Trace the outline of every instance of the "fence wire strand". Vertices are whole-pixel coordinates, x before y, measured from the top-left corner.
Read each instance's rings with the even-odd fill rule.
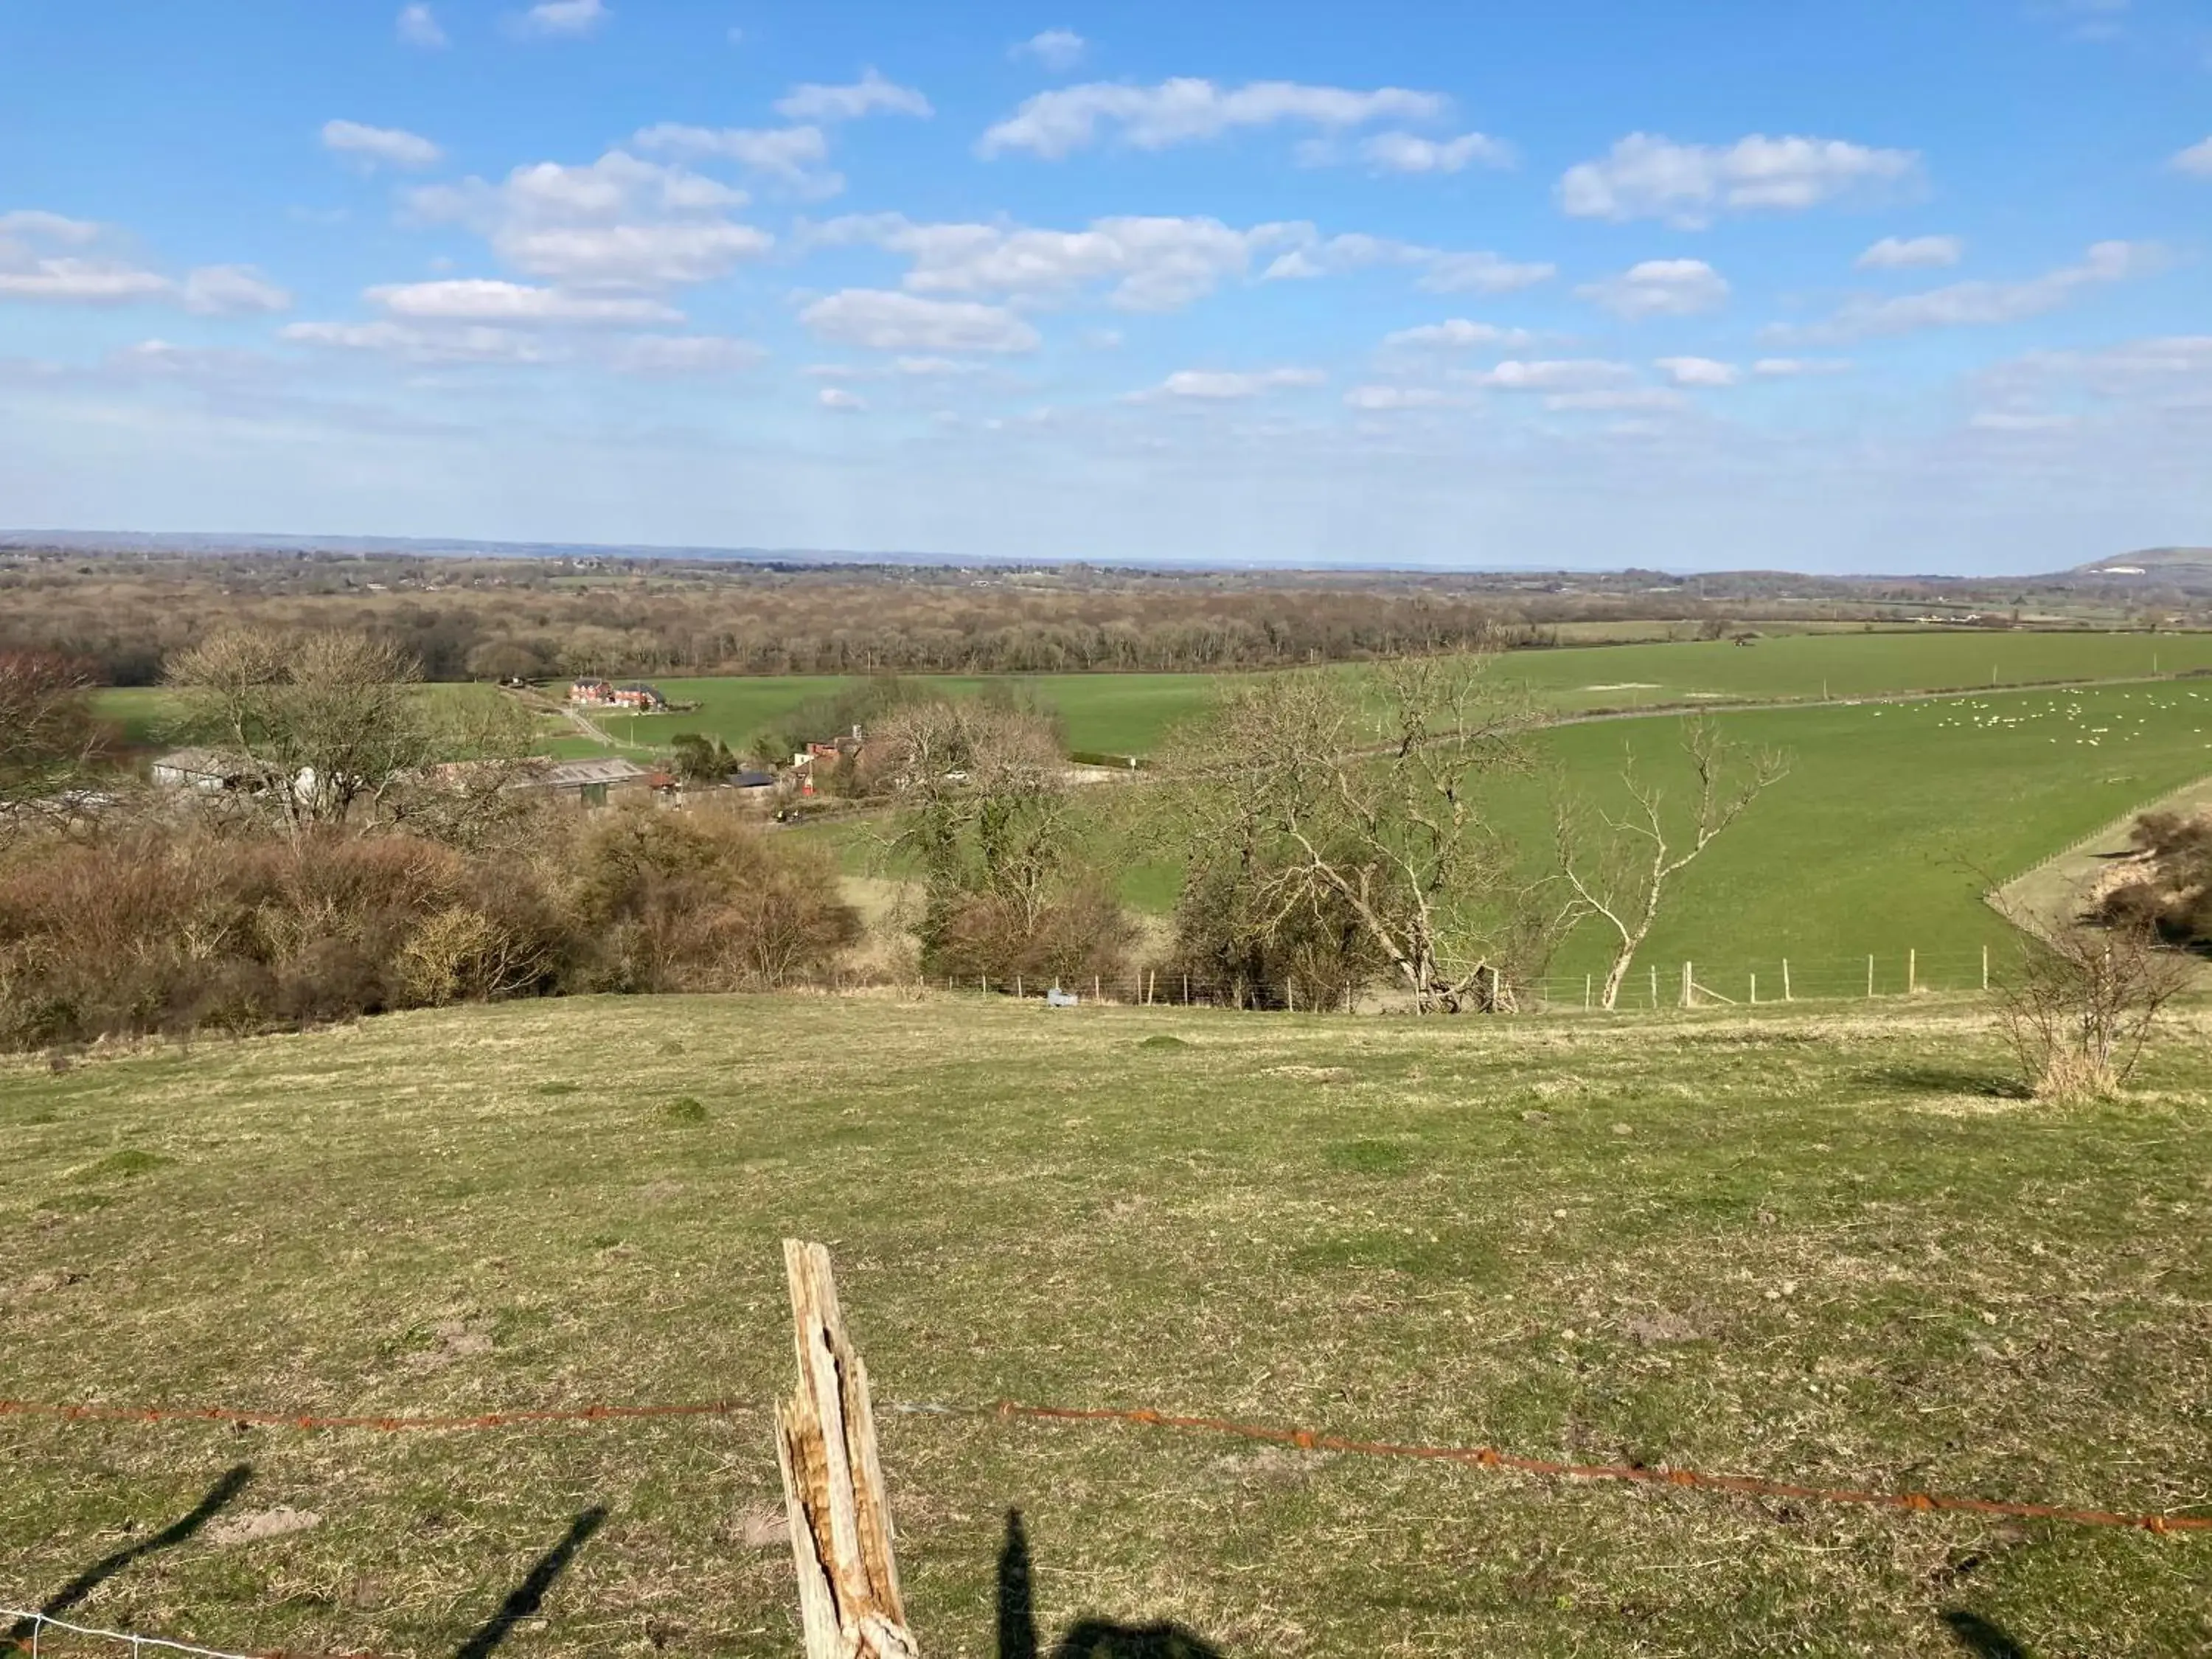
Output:
[[[196,1659],[385,1659],[384,1656],[370,1652],[339,1654],[310,1654],[283,1650],[243,1654],[197,1645],[175,1639],[76,1625],[33,1609],[21,1609],[0,1606],[0,1620],[9,1620],[13,1630],[29,1625],[29,1638],[11,1635],[0,1638],[0,1647],[40,1659],[42,1634],[49,1630],[129,1647],[135,1659],[148,1649],[192,1656]]]
[[[1923,1513],[1959,1513],[2148,1531],[2157,1534],[2212,1532],[2212,1516],[2166,1516],[1914,1492],[1819,1486],[1668,1466],[1575,1463],[1528,1456],[1490,1447],[1407,1443],[1358,1439],[1309,1429],[1164,1413],[1149,1407],[1065,1407],[1002,1401],[987,1407],[930,1402],[886,1402],[884,1411],[902,1415],[981,1417],[1075,1424],[1119,1424],[1204,1433],[1289,1446],[1301,1451],[1436,1462],[1552,1478],[1655,1486]],[[514,1411],[453,1416],[322,1415],[201,1407],[46,1405],[0,1400],[0,1415],[41,1416],[65,1422],[218,1422],[316,1431],[465,1431],[683,1417],[728,1416],[750,1409],[740,1402]]]

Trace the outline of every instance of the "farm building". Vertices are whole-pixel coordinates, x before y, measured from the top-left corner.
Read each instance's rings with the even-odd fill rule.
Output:
[[[151,763],[150,778],[155,784],[171,787],[221,791],[248,787],[258,781],[254,769],[246,760],[204,747],[186,747],[171,750],[155,758]]]
[[[586,805],[605,805],[611,793],[639,793],[655,787],[654,779],[664,776],[624,757],[604,757],[557,763],[513,786],[519,790],[545,793],[558,798],[571,798]]]
[[[658,688],[641,682],[619,685],[600,679],[581,679],[571,683],[568,701],[574,705],[617,708],[646,712],[661,711],[668,707],[667,698]]]

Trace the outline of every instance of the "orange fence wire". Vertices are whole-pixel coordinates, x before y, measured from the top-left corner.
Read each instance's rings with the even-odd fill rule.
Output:
[[[1069,1408],[1002,1401],[989,1407],[897,1401],[885,1408],[900,1414],[981,1416],[1066,1423],[1114,1423],[1206,1433],[1290,1446],[1299,1450],[1439,1462],[1555,1478],[1630,1483],[1927,1513],[1958,1513],[2145,1530],[2161,1534],[2212,1531],[2212,1516],[2161,1516],[1910,1492],[1815,1486],[1674,1467],[1573,1463],[1516,1455],[1491,1447],[1409,1444],[1357,1439],[1303,1428],[1246,1423],[1227,1419],[1171,1414],[1147,1408]],[[452,1416],[324,1415],[205,1407],[160,1407],[52,1404],[0,1400],[0,1416],[40,1416],[67,1422],[149,1423],[201,1421],[313,1431],[365,1430],[380,1431],[479,1430],[556,1424],[734,1415],[749,1408],[737,1401],[654,1406],[592,1406],[567,1409],[523,1410]]]

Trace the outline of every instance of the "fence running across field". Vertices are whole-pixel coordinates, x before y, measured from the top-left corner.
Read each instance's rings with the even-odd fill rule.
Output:
[[[2008,963],[2003,953],[1977,947],[1930,952],[1911,948],[1872,955],[1809,958],[1777,957],[1747,963],[1638,961],[1620,988],[1614,1010],[1627,1012],[1909,996],[1929,993],[1987,991]],[[1114,1006],[1215,1007],[1257,1012],[1358,1012],[1387,1010],[1406,999],[1405,986],[1382,978],[1361,987],[1320,987],[1309,981],[1228,981],[1168,970],[1141,970],[1125,975],[1092,976],[1069,981],[1023,975],[932,979],[933,988],[1034,1000],[1060,998]],[[1504,980],[1514,1006],[1525,1011],[1597,1010],[1601,1005],[1605,974],[1596,971]]]

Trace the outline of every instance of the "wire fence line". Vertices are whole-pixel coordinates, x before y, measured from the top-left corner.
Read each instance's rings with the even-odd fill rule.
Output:
[[[63,1649],[48,1637],[50,1632],[78,1640],[66,1644],[74,1648],[89,1641],[123,1649],[136,1656],[149,1652],[193,1656],[198,1659],[384,1659],[383,1656],[364,1652],[336,1655],[272,1651],[243,1654],[201,1646],[172,1638],[78,1625],[48,1615],[41,1611],[0,1606],[0,1620],[9,1621],[10,1633],[0,1640],[0,1647],[38,1659],[59,1659]]]
[[[1630,1012],[1989,991],[2001,977],[2007,958],[1989,946],[1924,951],[1911,946],[1887,952],[1807,958],[1779,956],[1723,963],[1638,958],[1620,988],[1613,1012]],[[1069,1006],[1209,1007],[1244,1011],[1353,1014],[1393,1012],[1411,995],[1405,984],[1383,977],[1357,983],[1324,974],[1294,974],[1276,979],[1193,974],[1164,968],[1110,975],[1059,976],[1024,974],[928,976],[927,986],[951,994],[979,994]],[[1529,1012],[1599,1011],[1607,975],[1594,971],[1521,976],[1504,973],[1497,982],[1506,1006]],[[1443,973],[1476,985],[1478,964],[1445,963]]]

